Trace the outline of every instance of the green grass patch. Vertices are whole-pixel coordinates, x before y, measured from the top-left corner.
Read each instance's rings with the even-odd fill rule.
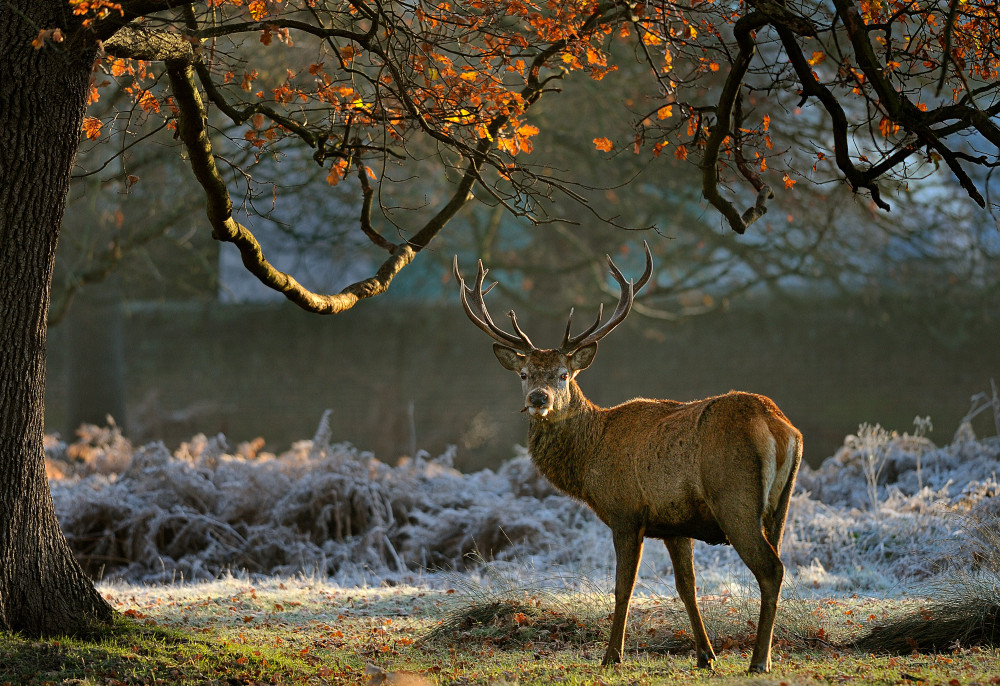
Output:
[[[774,647],[774,668],[770,676],[746,677],[757,609],[753,599],[724,596],[703,597],[700,602],[720,660],[711,674],[695,669],[687,618],[680,603],[673,597],[638,597],[634,603],[623,665],[607,669],[600,667],[609,625],[610,597],[596,593],[564,593],[507,587],[500,592],[436,591],[414,588],[344,589],[311,580],[248,582],[230,580],[207,584],[155,587],[113,586],[103,590],[122,615],[112,628],[84,639],[68,638],[29,639],[0,632],[0,684],[326,684],[345,685],[372,684],[534,686],[556,684],[598,686],[684,684],[1000,684],[1000,651],[995,647],[958,645],[945,652],[878,655],[852,648],[852,642],[873,628],[920,610],[921,600],[788,598],[780,607]],[[367,664],[379,668],[366,674]]]

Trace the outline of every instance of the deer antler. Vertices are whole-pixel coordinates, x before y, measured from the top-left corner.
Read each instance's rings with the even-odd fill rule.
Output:
[[[599,308],[597,320],[587,329],[575,337],[570,335],[573,311],[571,310],[564,337],[560,349],[563,353],[570,353],[591,343],[596,342],[605,336],[626,318],[630,311],[635,295],[650,279],[653,267],[651,254],[647,243],[644,240],[644,247],[646,262],[645,270],[637,283],[633,285],[632,281],[627,281],[622,273],[613,262],[609,254],[607,258],[611,272],[619,285],[621,293],[616,309],[608,321],[601,325],[601,321],[603,314],[603,303]]]
[[[457,254],[454,258],[453,269],[460,286],[461,300],[465,311],[469,318],[481,329],[502,344],[526,352],[536,349],[534,345],[518,325],[515,314],[512,310],[507,313],[511,320],[516,336],[508,333],[499,328],[493,321],[485,305],[484,297],[497,283],[492,284],[484,293],[482,289],[484,279],[488,271],[479,259],[477,276],[472,288],[467,286],[459,268]]]

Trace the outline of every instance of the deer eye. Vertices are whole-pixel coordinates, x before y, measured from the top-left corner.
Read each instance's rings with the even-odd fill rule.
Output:
[[[520,374],[521,381],[522,380],[526,380],[528,375],[527,374],[527,373],[522,371]]]
[[[560,374],[560,378],[563,380],[568,380],[569,376],[569,374],[568,372],[564,372]]]

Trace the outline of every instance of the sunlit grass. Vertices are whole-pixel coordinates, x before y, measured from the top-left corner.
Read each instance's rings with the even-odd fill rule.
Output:
[[[686,616],[674,597],[637,597],[622,666],[606,669],[600,666],[608,630],[609,598],[596,595],[508,589],[500,593],[394,588],[344,589],[309,579],[252,581],[229,580],[205,584],[152,587],[118,585],[101,588],[122,615],[113,628],[87,639],[54,638],[35,640],[0,633],[0,684],[367,684],[366,664],[376,665],[385,673],[406,672],[431,684],[540,685],[712,684],[911,683],[1000,684],[1000,650],[988,647],[960,647],[950,652],[877,656],[850,648],[850,641],[872,627],[914,611],[923,601],[870,598],[788,599],[781,607],[775,638],[773,673],[764,677],[746,677],[756,614],[755,600],[724,595],[701,598],[701,604],[720,658],[711,674],[695,669]]]

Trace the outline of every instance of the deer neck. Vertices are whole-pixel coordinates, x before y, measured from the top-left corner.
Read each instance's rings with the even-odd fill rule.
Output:
[[[602,410],[587,399],[574,379],[570,384],[571,399],[568,405],[556,415],[545,418],[532,418],[529,425],[528,446],[532,459],[538,469],[553,485],[570,495],[582,499],[584,476],[587,470],[587,461],[594,453],[593,446],[602,432]]]

